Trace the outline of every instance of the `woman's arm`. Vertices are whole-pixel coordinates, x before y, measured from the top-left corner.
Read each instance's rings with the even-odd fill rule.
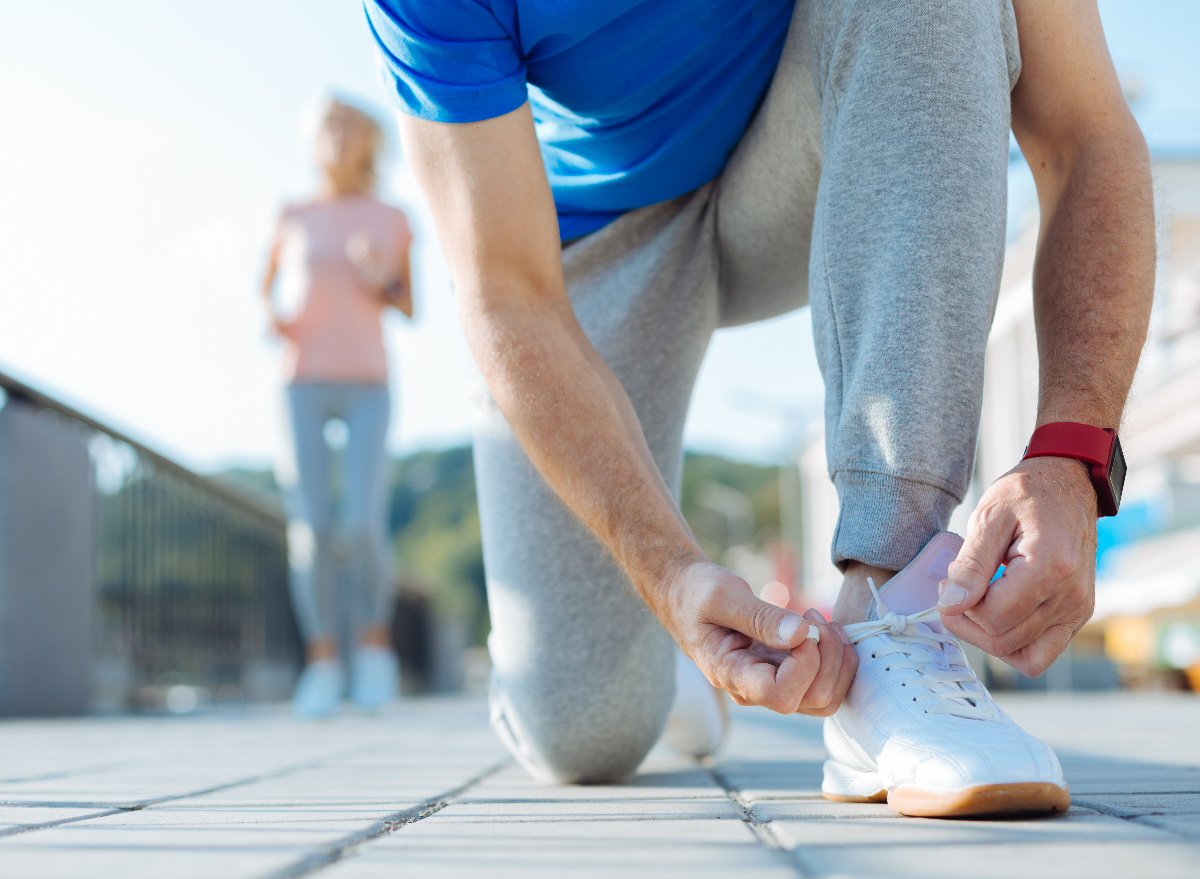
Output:
[[[272,297],[274,283],[278,269],[280,246],[280,237],[278,233],[279,222],[277,222],[269,249],[261,286],[261,295],[268,315],[269,331],[272,335],[286,336],[286,327],[275,309]]]
[[[385,304],[393,306],[411,319],[413,313],[409,248],[411,239],[407,239],[402,246],[398,247],[394,258],[388,253],[379,249],[366,233],[356,233],[347,240],[345,251],[346,257],[357,271],[360,283],[377,294]]]
[[[409,250],[407,246],[400,251],[391,281],[385,286],[384,291],[385,300],[411,320],[414,314],[411,284],[411,267]]]

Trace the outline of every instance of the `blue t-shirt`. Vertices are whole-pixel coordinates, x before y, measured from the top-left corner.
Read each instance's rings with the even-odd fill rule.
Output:
[[[780,56],[795,0],[365,0],[366,12],[384,63],[388,86],[399,108],[410,115],[441,122],[465,123],[501,116],[530,101],[564,241],[595,231],[624,212],[681,195],[719,175],[768,86]]]

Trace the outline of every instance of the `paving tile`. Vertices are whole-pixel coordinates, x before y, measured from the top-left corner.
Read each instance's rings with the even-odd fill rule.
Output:
[[[612,800],[594,801],[469,801],[448,806],[426,821],[434,820],[444,822],[449,819],[461,822],[508,823],[547,823],[591,821],[601,822],[679,820],[734,820],[742,823],[742,814],[729,799],[723,797],[703,800],[650,800],[641,798],[627,801]]]
[[[806,849],[797,852],[797,861],[806,876],[853,876],[859,879],[958,879],[965,876],[977,879],[1122,879],[1153,876],[1157,879],[1195,879],[1197,872],[1196,847],[1173,842],[1112,842],[1100,840],[1084,844],[1054,842],[1038,845],[986,844],[908,844],[880,848],[863,839],[860,844]]]
[[[772,821],[770,827],[778,839],[792,851],[803,870],[814,875],[843,875],[930,879],[970,876],[984,879],[1019,876],[1023,879],[1101,879],[1145,875],[1150,864],[1155,877],[1196,877],[1198,849],[1159,829],[1074,808],[1068,814],[1053,818],[1003,821],[963,821],[916,819],[829,819],[806,821]]]
[[[1072,781],[1068,778],[1071,795],[1088,798],[1100,795],[1115,795],[1122,794],[1131,795],[1151,793],[1175,793],[1184,794],[1200,792],[1200,787],[1194,782],[1182,781],[1134,779],[1124,780],[1098,780],[1083,782]]]
[[[330,810],[323,808],[209,809],[156,807],[97,818],[62,829],[62,833],[74,837],[88,836],[95,830],[97,838],[117,838],[119,830],[176,829],[203,831],[226,828],[239,832],[245,830],[293,830],[342,833],[352,832],[392,813],[418,804],[407,803],[387,812],[374,809],[350,809]]]
[[[898,819],[902,817],[891,811],[886,803],[843,803],[822,799],[817,800],[784,802],[772,801],[762,801],[752,804],[753,815],[763,821],[838,819],[854,820],[859,819]]]
[[[536,800],[557,801],[697,799],[723,797],[723,791],[706,771],[692,762],[653,753],[650,758],[627,783],[619,785],[557,785],[540,783],[529,777],[523,769],[514,763],[466,792],[460,799],[465,802],[477,800]]]
[[[84,877],[131,879],[256,879],[300,859],[306,849],[249,850],[241,848],[218,849],[160,845],[156,839],[148,838],[133,846],[91,848],[82,846],[65,848],[36,839],[36,834],[22,837],[20,846],[6,846],[0,855],[0,875],[17,879],[77,879]]]
[[[652,845],[615,841],[575,841],[560,847],[538,839],[529,839],[523,844],[499,849],[468,839],[452,846],[424,845],[384,852],[369,851],[331,866],[318,875],[332,879],[392,879],[401,875],[407,879],[451,879],[458,876],[474,879],[559,879],[563,876],[632,879],[728,879],[732,875],[751,875],[756,879],[795,879],[799,874],[786,855],[763,848],[755,842],[727,844],[681,839],[674,844]]]
[[[823,775],[823,761],[778,759],[756,760],[739,760],[729,757],[715,762],[715,770],[746,798],[751,801],[804,799],[821,797],[821,786]]]
[[[1157,793],[1126,795],[1074,796],[1072,801],[1081,806],[1119,817],[1132,817],[1142,815],[1200,814],[1200,793],[1190,794]]]
[[[506,877],[544,876],[665,877],[675,876],[728,878],[731,870],[746,871],[764,879],[797,875],[786,856],[764,847],[745,823],[734,816],[721,820],[706,817],[686,818],[646,816],[638,820],[590,816],[582,820],[562,818],[517,823],[478,813],[478,805],[450,806],[433,816],[382,838],[321,874],[336,879],[393,875],[400,869],[405,877],[439,876]]]
[[[1158,828],[1200,843],[1200,814],[1192,814],[1164,814],[1140,816],[1131,820],[1137,823]],[[1196,856],[1200,859],[1200,850]]]

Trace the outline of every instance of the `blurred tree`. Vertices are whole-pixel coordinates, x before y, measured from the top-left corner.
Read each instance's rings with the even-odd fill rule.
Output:
[[[393,462],[388,518],[392,540],[396,575],[420,581],[428,591],[434,616],[468,618],[476,645],[483,645],[490,630],[472,455],[469,446],[445,450],[418,452]],[[778,537],[780,519],[779,468],[731,461],[715,455],[688,454],[685,458],[681,506],[704,551],[720,561],[734,542],[761,551]],[[269,471],[235,470],[220,474],[221,478],[258,493],[278,491]]]
[[[780,526],[779,468],[729,460],[719,456],[688,453],[685,457],[681,496],[681,509],[702,548],[713,559],[720,560],[732,545],[748,544],[759,550],[778,537]],[[744,512],[736,510],[734,495],[744,498]]]

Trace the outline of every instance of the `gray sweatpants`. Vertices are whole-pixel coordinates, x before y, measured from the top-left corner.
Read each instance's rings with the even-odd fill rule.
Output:
[[[638,210],[564,249],[564,267],[570,296],[583,327],[628,392],[665,481],[678,494],[682,468],[682,431],[695,378],[713,330],[778,315],[811,302],[817,354],[825,381],[827,462],[842,503],[832,557],[899,569],[946,523],[968,486],[979,418],[985,347],[1003,262],[1010,91],[1021,68],[1011,0],[799,0],[781,60],[768,94],[720,178],[685,196]],[[540,779],[576,782],[617,780],[631,774],[660,735],[673,695],[673,644],[597,541],[537,475],[484,389],[477,413],[475,454],[492,626],[492,724],[523,765]]]
[[[287,386],[287,401],[292,431],[294,467],[282,468],[289,515],[290,595],[304,640],[354,635],[365,626],[386,624],[391,599],[386,528],[387,476],[386,439],[391,411],[388,385],[351,383],[299,382]],[[340,521],[336,517],[331,478],[332,458],[324,436],[325,423],[334,418],[342,419],[350,431],[342,456]],[[339,577],[339,556],[344,556],[346,577]],[[340,536],[342,553],[335,544]]]

